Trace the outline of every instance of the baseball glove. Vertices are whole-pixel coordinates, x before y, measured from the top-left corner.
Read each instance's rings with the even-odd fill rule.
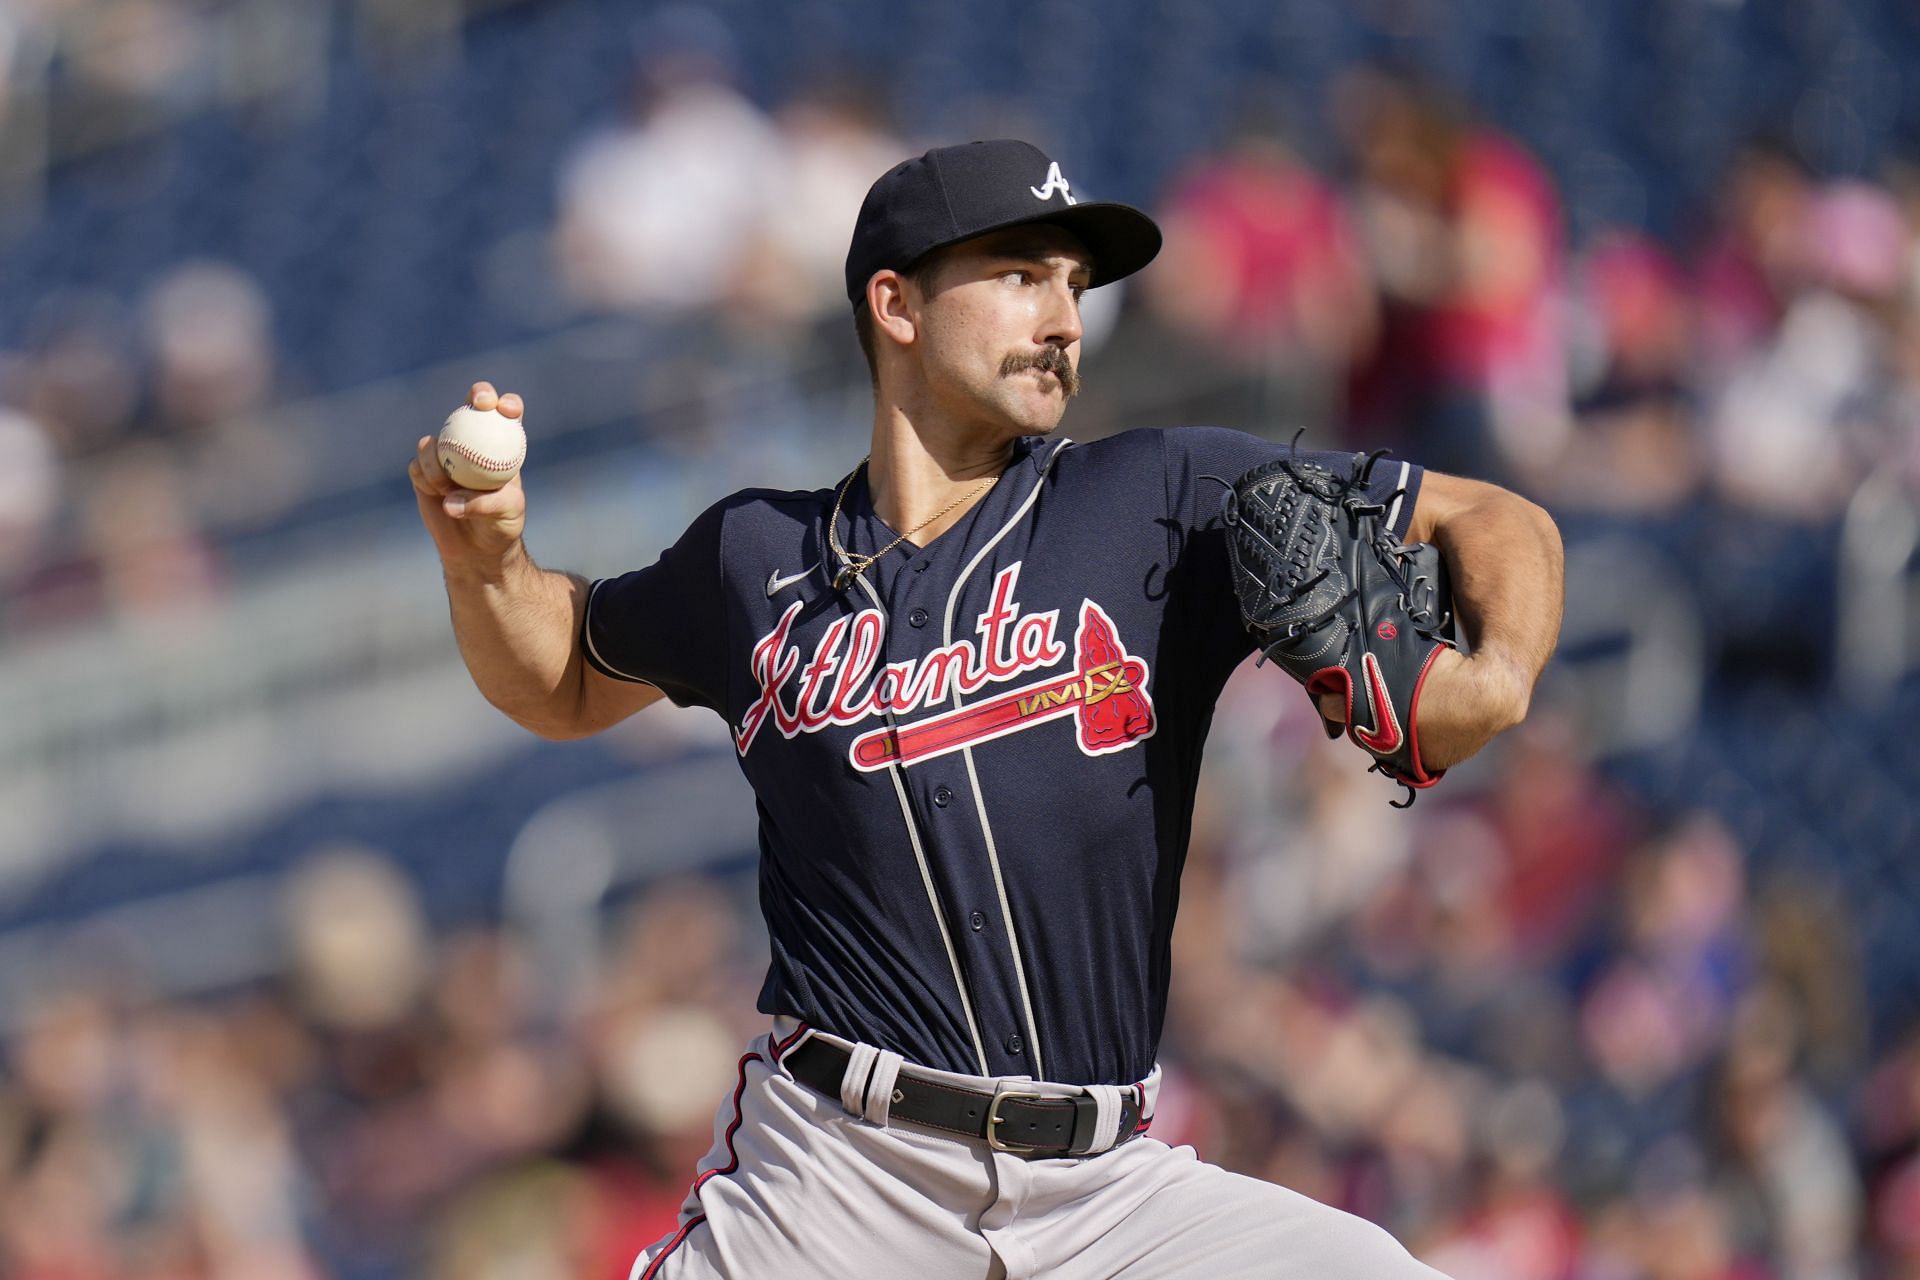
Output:
[[[1411,804],[1417,788],[1431,787],[1445,771],[1426,769],[1420,758],[1418,720],[1421,688],[1439,650],[1454,646],[1444,561],[1435,546],[1404,544],[1389,528],[1386,505],[1368,499],[1370,470],[1382,454],[1355,455],[1346,475],[1296,455],[1263,465],[1239,477],[1224,498],[1227,543],[1240,613],[1264,654],[1304,685],[1308,695],[1337,694],[1346,700],[1346,735],[1374,759],[1372,767],[1408,788],[1397,808]],[[1329,738],[1342,733],[1341,726],[1322,717]]]

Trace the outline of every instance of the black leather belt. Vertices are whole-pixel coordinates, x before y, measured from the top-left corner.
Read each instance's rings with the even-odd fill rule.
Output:
[[[985,1140],[993,1149],[1021,1155],[1058,1156],[1089,1154],[1095,1138],[1098,1105],[1090,1094],[1061,1098],[1020,1091],[1016,1082],[995,1092],[968,1089],[932,1080],[904,1064],[898,1073],[889,1116],[965,1137]],[[851,1052],[812,1035],[781,1060],[795,1078],[837,1102]],[[1137,1092],[1124,1090],[1115,1141],[1116,1148],[1136,1135],[1141,1115]]]

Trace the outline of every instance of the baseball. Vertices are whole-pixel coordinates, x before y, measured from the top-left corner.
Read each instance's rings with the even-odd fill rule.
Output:
[[[443,470],[456,485],[469,490],[489,491],[501,488],[517,474],[525,458],[527,442],[522,422],[493,410],[483,411],[464,405],[451,413],[437,435],[436,453]]]

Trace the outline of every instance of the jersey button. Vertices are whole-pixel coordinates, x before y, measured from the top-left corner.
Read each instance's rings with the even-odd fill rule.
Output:
[[[913,566],[913,571],[917,573],[924,572],[930,567],[931,560],[923,558],[914,562]]]
[[[937,787],[933,794],[934,803],[939,807],[943,808],[949,805],[953,796],[951,789],[944,785]]]
[[[1024,1048],[1024,1041],[1020,1034],[1016,1032],[1009,1034],[1005,1042],[1007,1051],[1011,1054],[1020,1054]]]
[[[915,607],[908,613],[908,620],[911,626],[918,628],[924,627],[930,618],[930,614],[925,608]]]
[[[974,910],[969,917],[969,923],[972,930],[978,932],[984,929],[986,921],[983,913]]]

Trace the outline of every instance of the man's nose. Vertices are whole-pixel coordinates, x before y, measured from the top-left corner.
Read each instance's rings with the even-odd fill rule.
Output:
[[[1051,291],[1052,303],[1043,319],[1043,331],[1038,337],[1041,342],[1064,347],[1080,340],[1083,335],[1079,304],[1070,287],[1062,285]]]

